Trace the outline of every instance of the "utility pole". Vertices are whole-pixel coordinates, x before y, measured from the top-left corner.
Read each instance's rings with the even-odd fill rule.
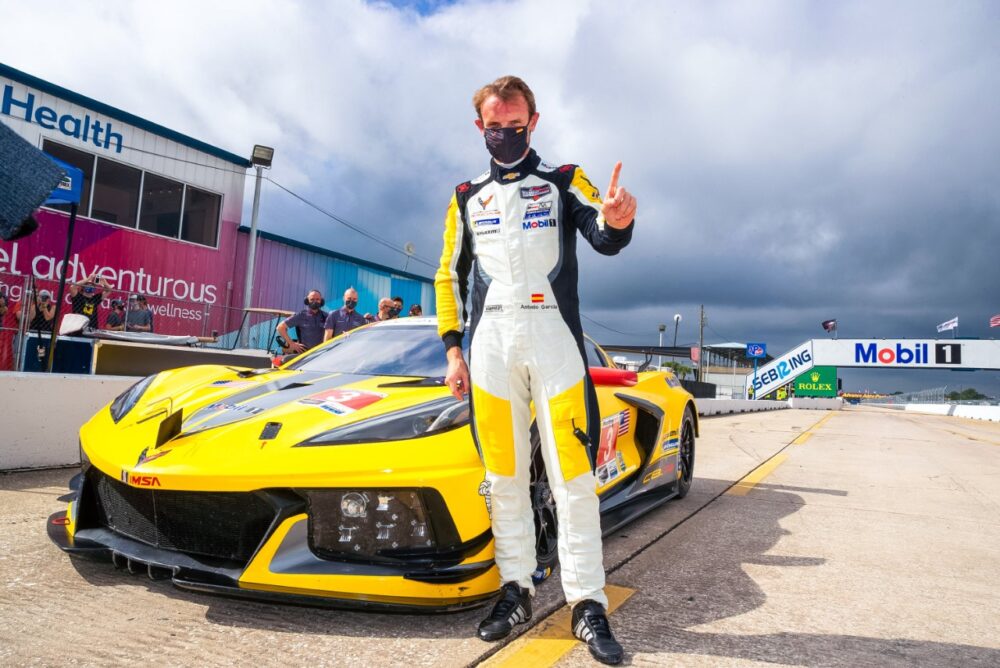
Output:
[[[704,309],[704,305],[700,305],[699,332],[699,350],[698,373],[698,378],[699,382],[704,382],[704,374],[703,367],[705,363],[704,336],[705,316]]]
[[[659,337],[659,341],[658,345],[662,348],[663,344],[663,334],[666,328],[666,324],[659,324],[658,327]],[[663,364],[662,359],[662,354],[658,358],[658,369],[662,369]]]

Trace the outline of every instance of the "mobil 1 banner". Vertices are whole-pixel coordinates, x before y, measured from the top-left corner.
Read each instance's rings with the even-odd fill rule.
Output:
[[[756,398],[763,397],[773,390],[792,381],[796,377],[813,367],[813,341],[807,341],[762,367],[757,370],[756,376],[752,373],[748,375],[746,384],[748,397]]]
[[[831,340],[817,339],[812,342],[816,364],[844,367],[886,368],[1000,369],[1000,341],[992,340],[936,339],[847,339]]]

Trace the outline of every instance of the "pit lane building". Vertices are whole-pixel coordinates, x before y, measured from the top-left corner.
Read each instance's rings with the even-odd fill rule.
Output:
[[[230,332],[240,326],[248,230],[241,226],[248,159],[0,63],[0,120],[38,148],[84,171],[84,185],[67,273],[70,280],[80,280],[96,271],[108,281],[116,298],[138,293],[147,295],[160,333],[206,335]],[[263,232],[257,243],[253,305],[291,310],[301,308],[302,295],[312,287],[323,291],[332,306],[346,287],[353,286],[359,291],[359,310],[375,312],[379,297],[402,295],[406,304],[421,303],[426,314],[435,312],[431,279]],[[65,247],[69,206],[42,209],[37,216],[41,228],[30,236],[14,242],[0,242],[0,292],[15,304],[20,301],[33,275],[36,289],[54,288]],[[6,319],[0,325],[8,329],[13,325]]]

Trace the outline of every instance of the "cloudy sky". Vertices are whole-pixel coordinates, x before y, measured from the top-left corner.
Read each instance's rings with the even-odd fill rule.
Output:
[[[524,77],[534,89],[542,118],[532,144],[548,161],[580,163],[599,187],[606,183],[615,160],[623,160],[622,183],[637,195],[640,210],[633,245],[614,259],[582,249],[581,299],[591,333],[602,342],[656,344],[658,324],[683,316],[677,343],[695,342],[698,304],[707,308],[706,342],[765,340],[773,353],[822,334],[820,320],[838,318],[841,337],[934,337],[936,324],[958,315],[961,336],[989,337],[988,318],[1000,312],[1000,8],[997,2],[776,2],[424,1],[412,2],[170,2],[34,3],[0,0],[1,62],[240,154],[259,142],[276,148],[272,179],[397,246],[411,240],[417,251],[408,269],[430,276],[440,250],[441,220],[452,186],[485,170],[488,157],[472,121],[471,92],[507,72]],[[373,243],[267,184],[263,195],[261,228],[402,269],[403,254]],[[847,384],[888,390],[971,384],[1000,393],[1000,373],[874,374],[847,371]]]

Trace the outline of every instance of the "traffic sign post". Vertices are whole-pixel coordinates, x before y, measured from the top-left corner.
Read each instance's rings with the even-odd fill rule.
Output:
[[[757,399],[756,395],[758,360],[766,356],[766,343],[746,343],[746,357],[754,360],[754,398]]]

